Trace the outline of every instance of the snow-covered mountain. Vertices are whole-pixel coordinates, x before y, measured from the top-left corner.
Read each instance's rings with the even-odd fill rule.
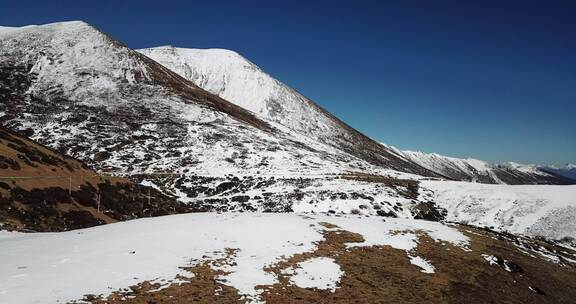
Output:
[[[254,64],[235,52],[221,49],[192,49],[165,46],[153,48],[143,49],[137,51],[153,59],[204,89],[253,112],[266,121],[278,123],[296,132],[334,146],[341,147],[348,151],[357,151],[358,143],[357,139],[361,139],[360,150],[365,149],[377,152],[374,142],[363,136],[359,137],[356,131],[349,127],[304,96],[267,74]],[[439,176],[451,179],[487,183],[530,184],[550,183],[555,184],[571,183],[567,180],[534,167],[514,164],[492,165],[480,160],[452,158],[435,154],[407,151],[402,151],[386,145],[381,145],[382,150],[378,154],[387,158],[416,164],[435,173]],[[371,156],[367,158],[362,154],[353,153],[371,161]]]
[[[396,149],[397,153],[426,168],[454,180],[478,182],[483,183],[512,184],[572,184],[576,182],[568,179],[564,176],[543,170],[535,165],[527,165],[510,162],[501,164],[492,164],[481,160],[470,158],[460,158],[450,157],[433,153],[428,153],[412,151],[407,150],[403,151]]]
[[[274,121],[266,121],[257,115],[206,91],[145,56],[130,49],[84,22],[64,22],[54,24],[0,29],[0,123],[60,152],[82,160],[101,172],[130,177],[206,210],[291,210],[291,205],[310,196],[297,192],[304,188],[310,189],[312,197],[335,200],[330,192],[339,191],[339,196],[353,197],[357,205],[366,200],[356,194],[359,181],[348,181],[348,190],[340,186],[329,190],[314,186],[314,180],[334,179],[344,172],[368,172],[399,176],[410,176],[404,172],[427,174],[431,176],[435,174],[382,148],[375,146],[368,138],[345,126],[338,130],[336,121],[328,120],[334,129],[333,137],[346,144],[339,147],[334,141],[322,142],[311,136],[306,136]],[[397,195],[392,183],[390,187],[372,186],[374,195],[389,193],[392,198]],[[291,185],[275,189],[275,195],[262,195],[277,184]],[[389,170],[400,168],[403,172]],[[250,189],[252,195],[244,195]]]
[[[554,174],[568,178],[574,180],[576,180],[576,164],[567,164],[564,166],[547,166],[539,167],[540,170]]]
[[[167,46],[155,48],[143,49],[137,51],[167,67],[181,76],[191,81],[198,86],[231,102],[255,113],[259,117],[268,122],[275,122],[301,135],[350,153],[374,165],[417,174],[430,176],[435,174],[409,161],[352,128],[307,98],[264,72],[257,66],[235,52],[221,49],[209,49],[205,50],[178,48]]]
[[[542,182],[494,169],[484,175],[491,179],[483,180],[472,175],[448,175],[449,171],[440,170],[393,148],[377,144],[378,148],[368,138],[345,126],[311,102],[251,65],[247,69],[224,65],[220,73],[207,73],[213,78],[224,77],[226,84],[221,90],[243,79],[245,88],[256,79],[274,81],[274,92],[285,90],[291,109],[309,109],[297,115],[284,111],[282,96],[273,98],[282,107],[279,117],[253,107],[251,112],[205,90],[147,57],[130,49],[82,21],[52,24],[0,30],[0,123],[65,154],[81,159],[99,171],[128,177],[155,188],[193,206],[194,210],[248,210],[347,213],[437,219],[443,218],[442,211],[418,201],[418,175],[405,173],[423,172],[427,175],[488,182]],[[324,130],[328,134],[305,129],[316,121],[330,128]],[[225,70],[238,68],[239,77],[226,78]],[[219,55],[206,60],[217,65]],[[161,47],[162,55],[175,49]],[[291,124],[282,120],[290,118],[300,123]],[[234,54],[234,62],[244,59]],[[473,169],[480,172],[480,164]]]
[[[66,22],[0,31],[3,97],[4,101],[1,105],[2,123],[14,129],[29,133],[33,138],[69,154],[87,160],[101,170],[130,172],[163,171],[180,172],[193,167],[197,174],[223,175],[229,173],[302,171],[305,167],[320,168],[319,163],[366,165],[364,162],[349,154],[303,138],[297,138],[270,125],[246,110],[205,91],[153,61],[135,52],[83,22]],[[328,171],[334,166],[321,166]]]

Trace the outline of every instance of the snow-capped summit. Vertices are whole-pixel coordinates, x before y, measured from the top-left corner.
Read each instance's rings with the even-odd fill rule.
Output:
[[[34,25],[20,28],[13,28],[8,31],[0,32],[2,47],[0,51],[0,59],[4,62],[13,60],[15,65],[25,64],[30,67],[29,73],[34,74],[36,78],[29,90],[38,94],[45,94],[57,89],[69,98],[86,103],[103,103],[99,95],[94,95],[92,91],[97,91],[101,94],[114,94],[117,90],[116,79],[123,79],[130,84],[138,80],[151,81],[150,72],[146,64],[137,58],[136,53],[122,46],[107,36],[86,23],[81,21],[55,23],[38,26]],[[15,50],[21,56],[15,56]]]
[[[266,118],[280,123],[293,129],[309,133],[319,133],[328,132],[331,125],[324,121],[317,121],[321,124],[313,124],[314,120],[322,119],[323,115],[318,107],[305,97],[281,83],[263,71],[257,66],[234,51],[219,49],[192,49],[165,46],[154,48],[138,50],[140,52],[169,68],[180,75],[206,90]]]
[[[217,175],[242,171],[290,171],[308,165],[308,161],[327,164],[326,168],[334,168],[336,158],[343,157],[351,163],[362,161],[344,152],[326,148],[306,139],[298,139],[277,130],[273,131],[269,124],[245,109],[207,92],[154,61],[129,48],[86,23],[74,21],[9,29],[0,33],[0,87],[3,101],[0,105],[0,122],[11,129],[21,131],[42,143],[88,162],[98,169],[122,173],[160,171],[190,171],[201,174]],[[277,151],[279,144],[286,153],[267,153],[261,151]],[[316,151],[322,151],[332,156],[322,155]]]
[[[134,106],[145,106],[147,99],[152,96],[174,97],[225,113],[234,119],[245,122],[262,129],[268,127],[267,123],[260,120],[244,109],[208,93],[164,67],[135,51],[83,21],[71,21],[14,28],[0,33],[0,41],[2,45],[0,52],[0,61],[4,66],[22,67],[31,78],[26,93],[42,98],[50,99],[50,95],[58,95],[62,98],[68,99],[76,105],[100,106],[113,111],[130,104]],[[133,90],[137,86],[139,91]]]

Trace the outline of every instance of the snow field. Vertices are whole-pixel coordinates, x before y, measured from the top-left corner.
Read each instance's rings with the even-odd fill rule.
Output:
[[[231,273],[218,278],[225,284],[235,288],[253,302],[259,302],[259,290],[254,289],[256,285],[270,285],[277,282],[275,275],[264,271],[264,267],[276,263],[280,258],[314,250],[316,242],[323,240],[321,222],[328,222],[338,225],[343,229],[363,235],[366,241],[348,246],[388,245],[408,252],[416,247],[419,233],[426,233],[436,240],[465,247],[469,240],[457,230],[439,223],[404,219],[388,219],[384,221],[379,217],[330,216],[322,215],[304,217],[294,214],[224,213],[195,213],[142,219],[79,230],[59,233],[12,234],[0,238],[0,303],[62,303],[81,298],[86,294],[109,294],[114,291],[145,281],[171,280],[178,274],[190,276],[178,267],[194,265],[206,259],[219,258],[226,248],[237,249],[233,263],[214,267]],[[322,259],[307,261],[302,266],[302,270],[297,270],[291,281],[300,286],[334,289],[340,275],[332,261]]]
[[[496,185],[461,182],[435,181],[421,181],[421,187],[433,192],[431,199],[440,207],[448,210],[447,220],[469,224],[481,227],[490,227],[496,230],[531,236],[539,236],[554,240],[558,240],[567,237],[576,238],[576,185],[565,186],[545,185]]]

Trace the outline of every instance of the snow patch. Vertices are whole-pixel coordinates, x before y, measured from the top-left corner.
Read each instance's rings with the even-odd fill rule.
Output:
[[[576,193],[576,185],[563,186],[549,185],[496,185],[461,182],[437,181],[421,181],[421,188],[433,191],[431,200],[448,211],[447,220],[465,223],[481,227],[488,227],[495,230],[527,235],[544,237],[548,239],[559,240],[565,237],[576,237]]]
[[[481,256],[487,261],[488,261],[490,265],[498,265],[498,260],[495,256],[486,254],[482,254]]]
[[[423,258],[418,256],[410,256],[410,263],[421,268],[421,272],[426,273],[435,273],[435,268],[430,262]]]
[[[341,277],[343,274],[338,264],[336,264],[334,258],[318,257],[317,258],[313,258],[298,264],[298,266],[294,271],[295,274],[291,276],[290,281],[300,288],[309,288],[326,289],[334,292],[337,287]]]

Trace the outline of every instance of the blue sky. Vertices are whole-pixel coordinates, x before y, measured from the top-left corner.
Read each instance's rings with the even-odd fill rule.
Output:
[[[274,76],[312,99],[354,127],[375,139],[405,149],[433,152],[459,157],[474,157],[494,162],[557,163],[576,162],[576,1],[325,1],[167,1],[2,1],[0,5],[0,25],[17,26],[68,20],[85,20],[133,48],[167,45],[198,48],[224,48],[236,50]]]

